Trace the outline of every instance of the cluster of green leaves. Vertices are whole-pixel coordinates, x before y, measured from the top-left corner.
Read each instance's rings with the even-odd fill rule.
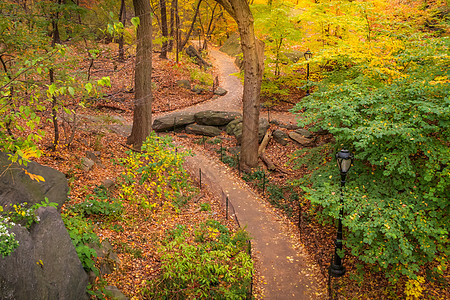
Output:
[[[70,114],[74,110],[67,108],[68,104],[77,98],[82,98],[81,105],[85,104],[85,99],[96,95],[103,86],[109,86],[109,78],[103,78],[97,81],[89,81],[83,72],[74,72],[75,67],[79,62],[74,54],[65,45],[53,43],[51,37],[57,27],[59,39],[79,39],[83,37],[84,27],[74,20],[82,16],[87,11],[71,2],[59,4],[53,1],[39,1],[24,7],[18,4],[2,1],[0,6],[0,117],[0,151],[15,153],[20,150],[31,150],[39,156],[40,152],[36,144],[43,138],[42,121],[50,122],[45,113],[46,110],[51,110],[53,114],[64,112]]]
[[[273,73],[274,77],[280,76],[281,72],[282,66],[289,64],[289,59],[281,52],[288,50],[293,45],[300,42],[302,33],[298,24],[295,19],[295,14],[292,13],[293,6],[292,3],[286,2],[276,2],[269,6],[261,4],[252,6],[253,13],[255,17],[255,28],[259,30],[258,34],[265,42],[265,52],[266,56],[265,63],[268,72]],[[289,67],[284,66],[285,69]]]
[[[72,206],[71,210],[82,215],[87,216],[96,216],[116,218],[122,214],[123,208],[122,204],[116,199],[110,197],[108,190],[104,186],[100,185],[100,186],[94,188],[94,194],[89,194],[84,202],[78,203]]]
[[[325,218],[338,216],[340,205],[337,180],[330,180],[337,172],[331,149],[347,148],[355,153],[356,163],[351,172],[345,192],[344,217],[343,223],[348,229],[346,246],[363,261],[378,268],[394,279],[403,274],[414,279],[422,265],[432,262],[436,266],[435,271],[441,274],[446,267],[449,252],[448,241],[449,223],[450,163],[450,113],[448,55],[449,39],[445,37],[412,41],[404,40],[405,47],[390,55],[394,64],[384,64],[382,68],[392,68],[396,70],[380,72],[381,68],[371,68],[374,61],[362,61],[336,70],[318,85],[318,90],[297,105],[296,110],[304,110],[300,122],[302,126],[314,123],[333,134],[336,139],[334,147],[323,148],[322,165],[317,169],[301,184],[312,204],[321,207],[320,213]]]
[[[184,225],[179,225],[169,233],[159,250],[161,254],[161,266],[162,272],[161,276],[157,281],[149,282],[149,286],[142,292],[147,296],[159,299],[246,299],[251,282],[253,267],[252,261],[248,253],[249,237],[243,229],[234,233],[230,232],[225,226],[214,220],[209,220],[190,230]]]
[[[188,153],[178,151],[172,142],[170,136],[165,136],[159,137],[153,131],[143,144],[140,152],[132,151],[127,152],[128,156],[118,162],[125,167],[125,171],[121,174],[122,180],[120,196],[133,202],[140,203],[141,207],[147,209],[153,209],[163,203],[169,204],[181,205],[187,201],[187,197],[191,196],[189,192],[191,188],[189,181],[189,177],[183,166],[184,158]]]
[[[193,63],[189,64],[185,64],[189,72],[191,81],[195,82],[199,82],[201,86],[211,87],[213,84],[213,78],[212,73],[207,71],[208,70],[203,70]]]
[[[61,214],[62,218],[70,236],[73,244],[75,247],[78,256],[85,270],[89,271],[93,271],[98,277],[99,271],[95,266],[95,261],[97,254],[95,250],[88,245],[98,244],[99,246],[100,242],[98,236],[94,233],[94,229],[92,224],[82,216],[70,210],[70,207],[68,211]]]

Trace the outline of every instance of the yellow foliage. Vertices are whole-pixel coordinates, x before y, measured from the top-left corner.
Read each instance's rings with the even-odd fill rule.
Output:
[[[24,169],[25,174],[26,174],[31,178],[29,179],[36,180],[38,182],[45,182],[45,180],[42,176],[30,173],[26,170]]]
[[[422,276],[418,276],[417,279],[410,279],[406,282],[405,287],[406,300],[412,300],[419,299],[422,297],[422,293],[424,288],[420,285],[425,282],[425,280]]]

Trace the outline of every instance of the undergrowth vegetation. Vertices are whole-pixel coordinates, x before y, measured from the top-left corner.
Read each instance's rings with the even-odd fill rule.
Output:
[[[297,105],[296,111],[303,111],[299,125],[306,126],[313,123],[334,135],[336,143],[304,152],[296,155],[296,166],[308,165],[313,171],[308,177],[298,182],[321,219],[328,222],[337,217],[341,208],[338,190],[338,180],[330,180],[335,174],[336,165],[332,155],[340,148],[347,148],[355,154],[355,162],[350,174],[344,196],[344,225],[347,229],[345,243],[348,250],[376,272],[381,271],[392,281],[396,281],[402,276],[409,278],[409,287],[425,275],[433,273],[442,277],[447,267],[449,222],[450,169],[449,165],[450,113],[448,70],[447,69],[449,38],[430,38],[420,41],[404,39],[404,46],[391,53],[390,64],[381,62],[383,68],[392,68],[392,72],[384,71],[372,67],[373,61],[360,61],[350,64],[351,58],[341,54],[334,59],[343,66],[331,72],[318,85],[317,91]],[[310,157],[317,157],[317,168],[311,165]]]
[[[209,220],[188,231],[185,225],[179,225],[168,233],[159,250],[161,255],[162,273],[158,279],[149,283],[148,287],[144,290],[144,294],[152,299],[247,299],[251,284],[253,269],[253,263],[249,254],[249,237],[243,229],[234,233],[230,232],[225,226],[214,220]]]
[[[152,132],[139,151],[128,151],[125,158],[116,160],[123,168],[115,196],[102,186],[95,187],[92,194],[88,194],[83,202],[67,206],[62,216],[84,268],[99,275],[99,270],[96,264],[97,254],[93,248],[99,244],[99,238],[94,232],[94,225],[121,234],[130,226],[134,228],[137,217],[142,222],[157,223],[177,217],[193,197],[198,194],[198,190],[194,187],[183,167],[184,157],[190,153],[178,151],[169,136],[159,137]],[[217,220],[210,219],[198,225],[192,224],[190,228],[185,225],[177,224],[173,230],[167,231],[158,243],[158,252],[161,268],[161,276],[143,281],[145,285],[137,289],[142,297],[155,299],[191,298],[206,299],[213,295],[221,298],[245,299],[249,290],[253,271],[253,265],[249,252],[249,238],[245,230],[231,231]],[[136,260],[143,260],[147,254],[142,250],[143,245],[113,239],[112,242],[117,250]],[[103,287],[105,283],[101,281],[93,286],[90,293],[101,299],[105,293]],[[201,203],[198,210],[210,214],[211,207],[210,203]]]

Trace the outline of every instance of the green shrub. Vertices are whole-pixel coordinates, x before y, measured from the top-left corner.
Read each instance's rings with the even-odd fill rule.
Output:
[[[139,203],[142,209],[156,209],[161,203],[167,203],[179,207],[185,204],[192,196],[194,189],[189,182],[189,176],[183,167],[184,159],[190,153],[177,151],[169,136],[158,137],[153,131],[143,144],[140,152],[128,151],[127,156],[118,162],[125,167],[125,171],[121,174],[120,193],[120,198],[133,202]]]
[[[83,266],[86,271],[93,271],[98,277],[99,272],[95,265],[95,259],[97,255],[96,251],[88,246],[94,244],[100,245],[98,236],[94,232],[93,226],[86,220],[82,216],[69,211],[69,212],[60,214],[62,218],[74,245],[79,258]]]
[[[120,216],[123,210],[122,204],[115,199],[111,199],[106,188],[100,185],[94,189],[94,193],[87,196],[84,202],[73,205],[72,210],[83,215],[96,215],[103,216],[116,217]]]
[[[195,236],[183,226],[179,225],[170,232],[169,236],[160,248],[162,274],[156,281],[152,281],[143,292],[145,296],[158,299],[246,299],[251,282],[253,265],[250,257],[247,253],[248,249],[248,234],[242,230],[232,234],[225,226],[216,221],[210,220],[193,229]]]
[[[402,51],[393,55],[394,66],[403,71],[402,75],[391,77],[372,70],[369,64],[356,64],[352,67],[334,72],[319,86],[319,90],[297,105],[297,110],[305,110],[300,125],[314,123],[332,133],[336,139],[336,144],[316,154],[320,156],[321,166],[301,182],[302,187],[314,208],[320,207],[319,214],[324,219],[337,217],[340,209],[339,176],[333,154],[344,146],[355,153],[356,162],[350,172],[344,196],[344,225],[348,230],[345,242],[351,253],[370,265],[385,272],[393,280],[402,275],[415,279],[420,267],[427,263],[434,261],[438,273],[442,274],[446,267],[449,253],[448,237],[450,217],[448,196],[450,192],[450,125],[449,72],[444,58],[449,46],[449,38],[429,39],[416,44],[411,43]],[[297,161],[302,165],[306,161]]]
[[[244,173],[242,177],[242,179],[246,181],[247,182],[255,182],[257,187],[261,189],[263,188],[263,186],[269,182],[268,176],[265,174],[264,170],[262,170],[258,169],[258,170],[250,172],[251,173]]]

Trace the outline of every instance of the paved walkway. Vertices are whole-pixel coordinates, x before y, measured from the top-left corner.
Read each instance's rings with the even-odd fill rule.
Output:
[[[244,183],[233,175],[222,163],[213,161],[201,153],[195,152],[195,156],[187,158],[185,167],[198,180],[200,168],[202,176],[202,184],[206,184],[217,197],[222,198],[222,191],[226,195],[233,206],[237,217],[241,226],[246,228],[252,239],[252,248],[257,257],[255,269],[259,270],[264,282],[264,290],[263,299],[326,299],[326,293],[323,279],[321,277],[318,267],[310,262],[299,242],[297,235],[291,235],[288,226],[285,221],[278,217],[266,202],[257,195]]]

